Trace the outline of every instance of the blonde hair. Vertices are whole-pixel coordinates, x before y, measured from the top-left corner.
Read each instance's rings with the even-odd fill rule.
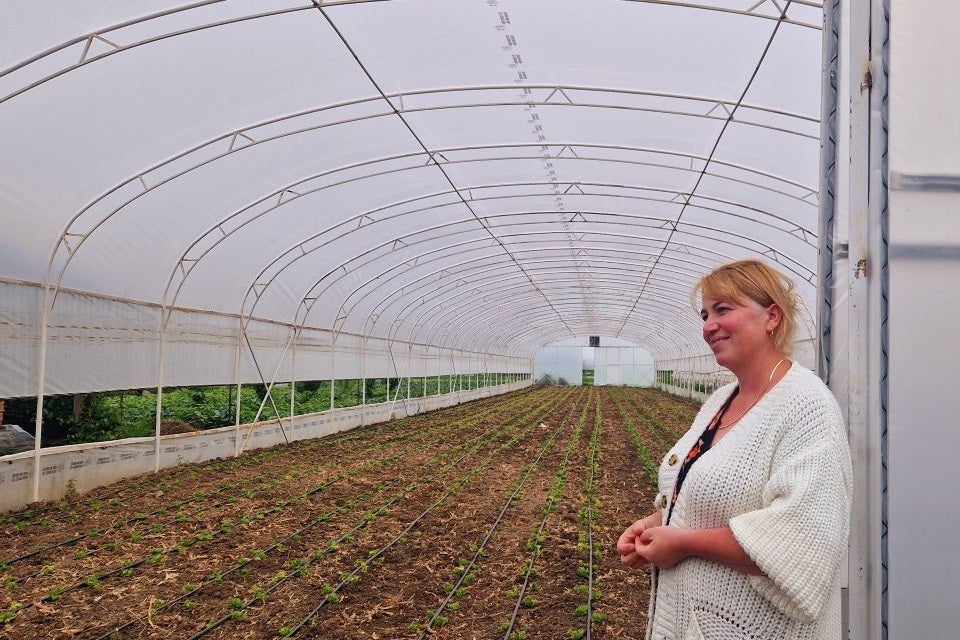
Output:
[[[700,279],[694,287],[691,296],[691,303],[695,311],[699,312],[698,299],[705,295],[717,299],[725,299],[742,303],[749,299],[765,307],[775,304],[782,310],[782,319],[772,334],[773,343],[776,349],[785,355],[791,355],[793,350],[799,304],[799,298],[794,289],[794,283],[786,276],[762,262],[753,259],[732,262],[719,267]]]

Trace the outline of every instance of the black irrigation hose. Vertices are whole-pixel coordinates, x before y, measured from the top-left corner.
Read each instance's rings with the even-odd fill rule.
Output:
[[[596,495],[596,469],[597,453],[599,449],[600,437],[602,433],[602,413],[599,396],[597,396],[595,424],[595,430],[591,450],[591,461],[590,494],[587,501],[588,544],[589,548],[587,614],[585,636],[585,640],[590,640],[593,611],[593,597],[594,593],[593,582],[595,565],[594,560],[593,519],[593,500]]]
[[[341,581],[326,594],[324,600],[307,615],[300,624],[292,628],[287,637],[292,635],[313,618],[320,609],[343,587],[354,582],[354,578],[358,572],[365,569],[369,562],[376,559],[405,536],[421,519],[453,493],[452,489],[420,514],[404,531],[378,550],[368,555],[367,559],[359,562],[357,568],[347,574],[341,574]],[[409,485],[392,499],[373,512],[379,514],[403,498],[408,493],[421,484],[428,484],[466,458],[469,454],[478,450],[483,443],[426,479]],[[196,640],[233,618],[233,612],[209,623],[203,629],[192,636],[189,640]],[[278,581],[265,591],[264,595],[269,594],[289,579],[299,576],[317,557],[312,553],[310,559],[300,566],[297,571]],[[368,525],[372,519],[366,518],[351,530],[334,540],[334,544],[339,544]],[[256,597],[244,602],[241,610],[245,610],[256,601]],[[546,404],[545,403],[526,413],[533,413]],[[522,414],[516,421],[522,421],[526,414]],[[471,475],[485,463],[483,463],[475,468]],[[487,431],[492,431],[497,428],[493,428]]]
[[[323,447],[359,437],[364,437],[373,432],[395,429],[426,415],[418,414],[374,425],[368,425],[354,429],[345,434],[339,434],[332,437],[313,438],[294,442],[294,445],[309,443],[306,453],[315,448],[313,443],[317,443],[316,447]],[[145,490],[131,496],[124,496],[129,501],[151,491],[157,479],[154,475],[150,475],[132,486],[124,485],[105,492],[95,493],[97,489],[92,490],[84,495],[84,501],[102,501],[128,490],[149,487]],[[214,459],[182,466],[165,479],[180,483],[191,470],[202,469],[221,464],[233,466],[237,464],[247,464],[248,458],[235,457],[228,459]],[[25,515],[31,519],[27,526],[37,525],[36,518],[61,509],[61,502],[52,502],[43,507],[39,505],[19,514],[10,514],[4,517],[10,522],[19,515]],[[276,455],[277,446],[252,454],[255,460]],[[522,389],[514,395],[521,397],[530,394],[535,388],[531,386]],[[481,402],[488,401],[492,402],[496,399],[503,400],[503,396],[508,394],[479,399]],[[448,408],[454,411],[466,407],[466,402]]]
[[[656,417],[651,415],[645,408],[640,406],[638,402],[635,394],[623,393],[627,403],[634,409],[635,416],[639,418],[641,423],[662,448],[669,449],[683,433],[675,433],[668,429],[664,422]]]
[[[566,427],[566,423],[569,418],[569,413],[546,442],[536,458],[529,466],[517,483],[515,490],[510,494],[500,512],[490,527],[467,566],[463,568],[459,578],[449,591],[446,597],[428,619],[417,640],[422,640],[431,632],[433,623],[441,614],[445,608],[455,596],[483,552],[490,539],[501,522],[507,511],[511,507],[527,480],[532,474],[545,454],[552,449],[558,436]]]
[[[100,580],[119,574],[137,567],[154,558],[157,554],[156,550],[148,556],[146,556],[136,561],[128,562],[113,570],[105,572],[96,572],[75,583],[63,588],[57,588],[42,599],[53,601],[60,598],[64,594],[89,585],[91,580],[98,584]],[[303,494],[298,499],[283,501],[272,508],[258,515],[262,517],[278,511],[289,504],[293,503],[302,498],[313,494],[342,479],[351,474],[345,473]],[[543,403],[518,416],[517,421],[522,421],[525,415],[534,413],[547,405],[556,394],[544,394],[548,396]],[[249,558],[235,565],[228,573],[238,570],[250,562]],[[159,551],[161,556],[180,548],[180,545],[175,545]],[[362,465],[353,470],[353,474],[375,463],[372,461],[368,464]],[[502,410],[503,406],[493,406],[490,411],[484,412],[484,416],[497,410]],[[520,402],[526,394],[521,395],[508,405],[512,406]],[[466,422],[471,426],[481,420],[482,416]],[[173,602],[181,600],[200,589],[194,589],[189,593],[178,598]],[[36,603],[30,603],[19,608],[18,612],[31,607]],[[398,456],[393,456],[380,460],[381,464]],[[226,532],[221,529],[211,534],[215,536]],[[492,427],[484,433],[489,433],[499,427]],[[296,535],[297,531],[286,538],[286,540]],[[114,630],[102,637],[110,637]],[[205,584],[215,583],[214,579]],[[221,574],[221,579],[228,574]],[[310,525],[311,527],[317,523],[315,522]],[[124,628],[128,626],[133,623],[128,623]],[[190,543],[192,544],[197,541],[194,540]],[[454,448],[459,448],[462,444]],[[436,459],[440,455],[433,457]],[[321,521],[322,516],[317,521]],[[388,503],[392,504],[395,500]],[[282,541],[276,544],[282,544]],[[469,438],[467,442],[471,442]],[[362,524],[365,526],[366,522]]]
[[[451,489],[429,506],[408,525],[404,530],[375,552],[370,554],[367,562],[377,559],[407,535],[419,521],[454,494],[457,490]],[[332,596],[345,586],[353,583],[354,576],[361,571],[363,567],[358,567],[344,577],[322,601],[295,626],[288,629],[286,637],[293,637],[316,616],[319,611],[330,601]],[[472,476],[480,472],[499,451],[518,442],[521,437],[533,429],[534,425],[531,426],[491,453],[486,459],[456,481],[453,485],[458,489],[463,488]],[[469,572],[469,568],[463,572],[464,577]],[[513,496],[507,502],[507,507],[512,500]],[[476,556],[470,566],[472,567],[476,560]],[[200,636],[195,636],[189,640],[194,640]],[[437,610],[442,610],[446,603]],[[535,411],[539,411],[541,407],[537,407]],[[451,593],[456,592],[456,586]],[[489,534],[484,543],[489,539]]]
[[[0,566],[8,567],[22,561],[61,547],[72,545],[91,536],[95,537],[110,530],[121,528],[133,522],[142,521],[171,509],[181,507],[199,500],[204,500],[230,489],[236,488],[233,483],[227,483],[206,493],[191,496],[190,498],[157,508],[153,511],[114,523],[112,527],[103,528],[92,533],[80,534],[67,539],[8,560],[0,560]],[[317,449],[326,448],[360,436],[361,434],[352,433],[333,440],[318,440],[316,445],[305,448],[295,452],[308,454]],[[390,444],[405,434],[401,434],[390,440],[370,447],[371,449],[382,448]],[[278,477],[289,470],[285,467],[274,472],[271,477]],[[205,508],[216,508],[230,501],[224,501]],[[258,482],[263,478],[251,478],[247,484]],[[37,574],[25,576],[21,579],[29,579]],[[438,425],[437,429],[444,428],[447,424]],[[362,435],[366,436],[370,435],[370,431],[365,431]],[[491,408],[485,415],[493,412],[495,408]],[[88,552],[88,554],[96,553],[97,549]],[[239,457],[232,460],[240,460]]]
[[[197,493],[188,498],[158,508],[150,512],[139,514],[133,517],[114,522],[112,526],[77,535],[65,540],[58,542],[6,561],[0,561],[0,565],[11,566],[22,561],[61,547],[71,545],[81,540],[91,537],[96,537],[112,529],[120,529],[130,524],[147,520],[154,516],[163,514],[173,509],[178,509],[200,500],[205,500],[230,490],[239,488],[235,483],[226,483],[206,493]],[[231,494],[228,499],[207,506],[194,512],[191,516],[210,509],[215,509],[231,502],[230,498],[239,498],[237,494]],[[281,468],[273,472],[267,479],[269,480],[278,478],[287,472],[288,468]],[[245,485],[261,482],[265,479],[261,476],[253,478],[239,486],[240,490]],[[86,551],[87,555],[92,555],[103,549],[102,544],[100,547]],[[162,524],[169,525],[178,521],[179,515]],[[38,574],[31,574],[21,579],[28,579]]]
[[[263,551],[267,553],[322,522],[329,520],[337,513],[335,512],[323,514],[289,535],[277,541]],[[264,591],[265,595],[271,593],[289,579],[300,575],[313,560],[317,559],[311,554],[310,559],[294,572],[272,584],[270,588]],[[348,538],[366,527],[371,520],[365,517],[363,520],[347,532],[327,543],[327,549],[331,543],[338,545]],[[204,587],[216,582],[216,580],[210,580],[200,585],[194,589],[168,602],[152,612],[159,611],[187,598],[199,591]],[[219,626],[231,618],[232,614],[223,617],[207,625],[196,637],[200,637]],[[114,634],[142,621],[142,617],[115,628],[97,639],[101,640],[109,638]],[[247,559],[235,565],[220,576],[221,579],[248,564],[251,560]],[[400,498],[396,496],[370,512],[376,514],[395,503]],[[245,609],[255,602],[257,597],[243,603]],[[448,468],[456,464],[469,454],[465,454],[446,467]],[[442,469],[425,482],[428,482],[441,473]],[[426,466],[440,455],[421,465]]]
[[[97,583],[104,578],[113,576],[143,564],[158,554],[154,552],[149,555],[135,561],[125,563],[116,569],[105,572],[96,572],[79,581],[64,588],[57,588],[42,599],[44,600],[53,600],[58,599],[64,594],[88,585],[91,579]],[[350,474],[345,473],[303,494],[295,500],[283,501],[273,508],[259,514],[265,516],[277,511],[287,505],[321,490],[327,486],[342,479]],[[178,549],[180,545],[165,548],[158,553],[162,555]],[[520,402],[527,394],[520,394],[510,405]],[[353,471],[356,472],[374,463],[370,462],[369,464],[362,465]],[[485,415],[503,407],[493,406],[490,411],[483,413]],[[468,422],[471,426],[483,418],[477,418]],[[30,603],[21,607],[20,610],[30,608],[34,603]],[[234,566],[234,570],[241,568],[246,562]],[[218,535],[225,532],[221,529],[211,535]],[[392,456],[380,461],[382,463],[397,456]]]
[[[535,561],[543,551],[534,547],[523,568],[524,579],[519,591],[516,601],[502,640],[509,640],[515,626],[517,617],[532,576]],[[557,479],[566,473],[569,460],[574,450],[578,446],[588,407],[584,405],[579,422],[572,435],[562,463],[556,474]],[[559,495],[555,497],[550,495],[544,508],[545,514],[532,539],[539,540],[542,536],[548,520],[555,510],[555,506],[559,499]],[[564,477],[561,488],[566,486],[566,481]],[[582,397],[583,393],[577,399],[578,404]]]
[[[376,515],[381,515],[409,492],[421,484],[430,483],[434,479],[457,465],[461,461],[471,452],[468,452],[432,475],[424,481],[420,481],[407,486],[404,490],[390,500],[379,507],[369,512]],[[307,525],[271,545],[266,552],[276,548],[298,535],[322,522],[330,519],[331,514],[322,514]],[[264,591],[264,595],[271,593],[287,580],[300,575],[314,560],[319,559],[315,552],[292,573],[277,581],[268,589]],[[151,613],[164,609],[193,595],[204,587],[217,582],[217,580],[210,580],[168,602]],[[371,517],[366,517],[351,530],[332,541],[335,545],[339,544],[364,528],[372,521]],[[210,623],[192,637],[196,638],[201,637],[234,617],[232,613]],[[106,639],[144,619],[141,617],[115,628],[98,638],[98,640]],[[247,565],[252,561],[245,559],[219,576],[221,579]],[[532,413],[547,405],[550,400],[549,396],[544,403],[525,413]],[[244,610],[256,601],[255,597],[243,603]],[[478,437],[480,438],[501,427],[492,427]],[[420,466],[425,467],[435,460],[439,458],[441,453]],[[349,474],[345,473],[330,482],[338,481]],[[361,465],[355,472],[370,465]],[[526,414],[521,414],[517,420],[522,420]],[[481,445],[477,445],[473,451],[479,449]],[[480,418],[470,422],[479,422]],[[478,439],[474,437],[466,442]]]

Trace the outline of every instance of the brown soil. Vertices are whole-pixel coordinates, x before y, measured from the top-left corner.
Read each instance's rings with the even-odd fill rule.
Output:
[[[169,420],[161,422],[160,431],[161,435],[192,433],[199,431],[193,425],[181,420]]]
[[[641,464],[629,425],[635,425],[641,443],[656,463],[692,417],[697,408],[650,390],[539,387],[332,436],[144,476],[53,504],[37,505],[0,519],[4,588],[0,608],[10,620],[0,624],[0,637],[27,638],[296,638],[569,638],[590,625],[590,638],[643,638],[649,587],[647,573],[622,568],[614,548],[625,525],[649,512],[655,492]]]

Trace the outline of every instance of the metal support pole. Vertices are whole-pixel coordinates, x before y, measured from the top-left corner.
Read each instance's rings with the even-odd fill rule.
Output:
[[[32,501],[36,503],[39,499],[39,490],[43,411],[45,395],[45,380],[46,350],[48,338],[48,327],[50,316],[52,312],[52,301],[49,285],[45,285],[44,290],[43,310],[41,321],[38,360],[37,398],[35,424],[35,435],[33,462],[33,482]]]
[[[165,332],[167,309],[165,305],[161,307],[158,330],[158,343],[159,341],[157,376],[157,386],[155,416],[154,453],[154,473],[158,472],[160,468],[160,442],[162,415],[162,403],[165,349]]]
[[[290,414],[291,428],[296,414],[295,409],[295,397],[296,375],[296,349],[298,333],[296,327],[291,327],[293,334],[293,340],[291,346],[291,359],[290,392]]]
[[[332,415],[335,409],[335,390],[336,372],[335,368],[336,356],[336,334],[334,334],[332,343],[331,358],[330,401],[330,408],[329,408],[332,420]]]
[[[235,417],[234,434],[235,446],[234,457],[240,456],[241,449],[240,445],[241,439],[240,433],[241,413],[241,398],[242,386],[240,370],[241,349],[242,349],[244,329],[242,317],[238,323],[238,327],[237,344],[235,356],[235,372],[236,396]]]

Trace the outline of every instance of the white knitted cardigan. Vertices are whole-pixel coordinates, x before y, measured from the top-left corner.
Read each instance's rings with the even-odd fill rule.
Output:
[[[706,559],[691,557],[669,569],[655,571],[647,640],[814,640],[838,640],[841,636],[840,567],[847,546],[852,472],[847,441],[839,406],[827,387],[811,372],[794,363],[788,372],[735,427],[692,465],[678,496],[669,526],[693,529],[730,527],[740,545],[766,575],[748,576]],[[716,391],[705,403],[690,429],[666,455],[660,467],[658,504],[666,515],[676,476],[683,459],[734,388],[733,383]]]

